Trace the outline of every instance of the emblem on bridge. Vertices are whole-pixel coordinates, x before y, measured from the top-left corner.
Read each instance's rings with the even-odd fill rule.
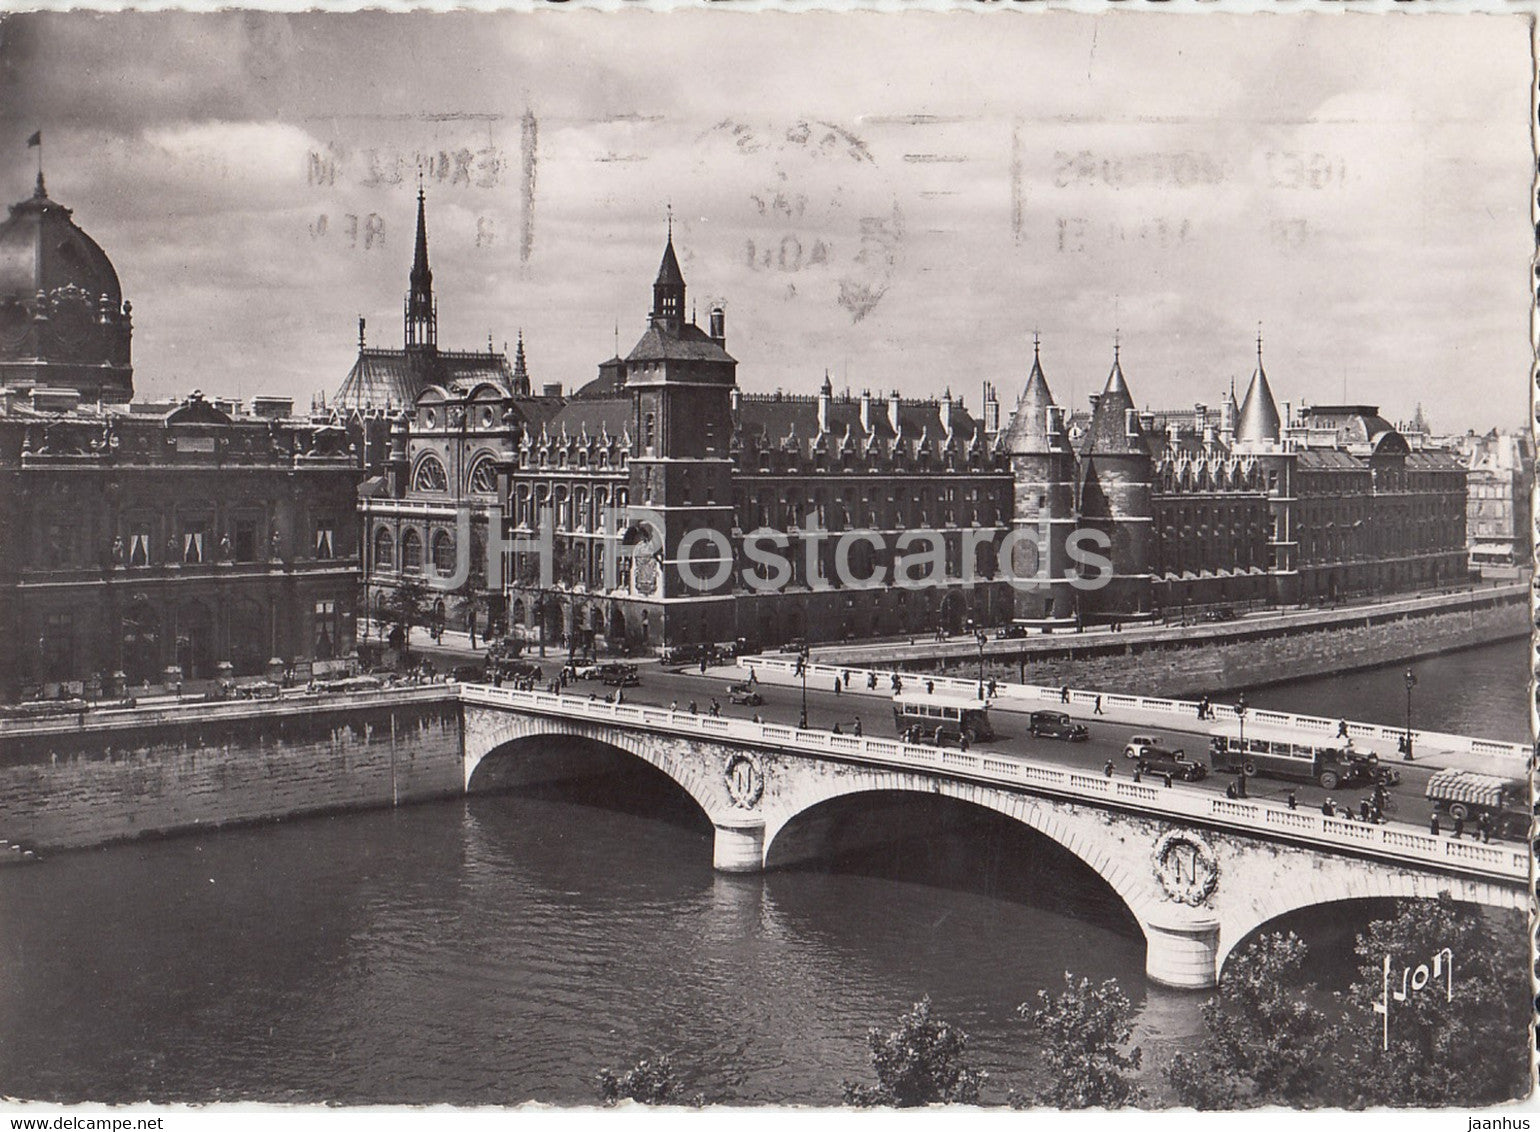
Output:
[[[725,778],[729,795],[736,806],[745,809],[753,809],[762,797],[764,786],[763,776],[756,762],[749,756],[740,754],[731,758],[726,765]]]
[[[1157,840],[1153,855],[1155,874],[1162,888],[1171,900],[1194,906],[1202,904],[1216,889],[1219,871],[1216,857],[1211,847],[1196,833],[1183,830],[1169,830]]]

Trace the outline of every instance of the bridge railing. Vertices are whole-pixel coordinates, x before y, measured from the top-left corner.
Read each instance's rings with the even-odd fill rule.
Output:
[[[1124,807],[1163,817],[1199,822],[1357,853],[1363,853],[1510,882],[1529,879],[1530,859],[1526,845],[1486,844],[1423,834],[1409,828],[1369,824],[1285,807],[1266,801],[1228,799],[1178,785],[1160,787],[993,753],[914,745],[896,740],[840,735],[770,723],[597,701],[585,698],[478,685],[462,685],[464,703],[640,727],[694,737],[706,733],[734,742],[826,756],[877,766],[958,774],[969,779]]]
[[[1067,703],[1083,707],[1136,711],[1183,717],[1198,721],[1199,701],[1133,695],[997,681],[994,702],[1031,706]],[[806,671],[810,688],[828,688],[837,677],[853,692],[868,693],[868,679],[875,670],[878,694],[887,694],[895,674],[907,688],[934,686],[937,690],[965,696],[978,696],[979,681],[975,678],[936,676],[811,663]],[[1428,748],[1457,753],[1472,753],[1514,760],[1514,774],[1522,773],[1532,751],[1525,745],[1416,729],[1412,730],[1414,749]],[[1265,709],[1251,709],[1246,719],[1312,734],[1336,734],[1344,721]],[[757,678],[779,684],[800,684],[794,660],[768,656],[740,657],[739,665],[756,673]],[[1407,734],[1404,728],[1346,720],[1348,733],[1352,738],[1386,745],[1388,752]],[[1201,721],[1210,726],[1235,717],[1228,705],[1213,703],[1215,718]]]

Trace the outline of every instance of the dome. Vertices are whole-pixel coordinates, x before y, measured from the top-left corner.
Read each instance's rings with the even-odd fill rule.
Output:
[[[47,197],[41,177],[33,196],[10,207],[10,216],[0,224],[0,295],[30,302],[40,290],[48,294],[70,285],[80,290],[97,302],[103,294],[115,309],[123,301],[118,276],[108,256],[95,241],[72,221],[72,211]]]
[[[41,173],[32,197],[10,206],[9,215],[0,225],[0,384],[75,389],[85,398],[124,402],[132,397],[131,306],[123,301],[119,279],[110,259],[97,243],[74,223],[71,210],[48,198]]]

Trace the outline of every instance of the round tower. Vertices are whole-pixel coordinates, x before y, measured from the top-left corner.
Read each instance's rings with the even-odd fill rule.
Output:
[[[1062,407],[1056,405],[1040,365],[1040,340],[1034,334],[1034,358],[1031,372],[1001,442],[1012,469],[1014,501],[1010,550],[1001,556],[1000,567],[1014,589],[1015,620],[1043,624],[1073,621],[1075,610],[1074,592],[1068,579],[1073,567],[1067,556],[1067,540],[1075,525],[1074,500],[1075,489],[1074,454],[1066,434]]]
[[[1080,609],[1086,619],[1117,620],[1151,617],[1152,574],[1154,559],[1153,465],[1150,450],[1120,364],[1120,348],[1115,346],[1114,363],[1104,390],[1098,399],[1083,443],[1078,477],[1080,526],[1101,532],[1105,539],[1101,546],[1089,539],[1080,542],[1081,576],[1096,583],[1080,590]],[[1083,564],[1090,553],[1111,561],[1110,575],[1102,563]]]

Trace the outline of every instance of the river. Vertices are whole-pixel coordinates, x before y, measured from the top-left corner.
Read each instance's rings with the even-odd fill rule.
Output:
[[[1199,997],[1147,986],[1139,932],[1112,897],[1030,835],[991,821],[965,822],[942,838],[842,860],[832,868],[741,877],[713,873],[709,828],[645,776],[587,794],[497,795],[111,846],[0,873],[0,1094],[60,1101],[285,1101],[363,1103],[591,1102],[594,1072],[667,1052],[689,1091],[723,1103],[838,1103],[842,1078],[870,1080],[863,1035],[868,1025],[888,1026],[922,994],[971,1035],[973,1062],[991,1070],[990,1097],[1041,1082],[1028,1031],[1014,1009],[1073,970],[1097,980],[1116,976],[1138,1006],[1147,1082],[1159,1092],[1158,1068],[1197,1034]],[[1525,642],[1511,642],[1419,663],[1414,705],[1418,725],[1523,739]],[[1258,704],[1400,722],[1405,694],[1398,669],[1272,686],[1247,695]]]

